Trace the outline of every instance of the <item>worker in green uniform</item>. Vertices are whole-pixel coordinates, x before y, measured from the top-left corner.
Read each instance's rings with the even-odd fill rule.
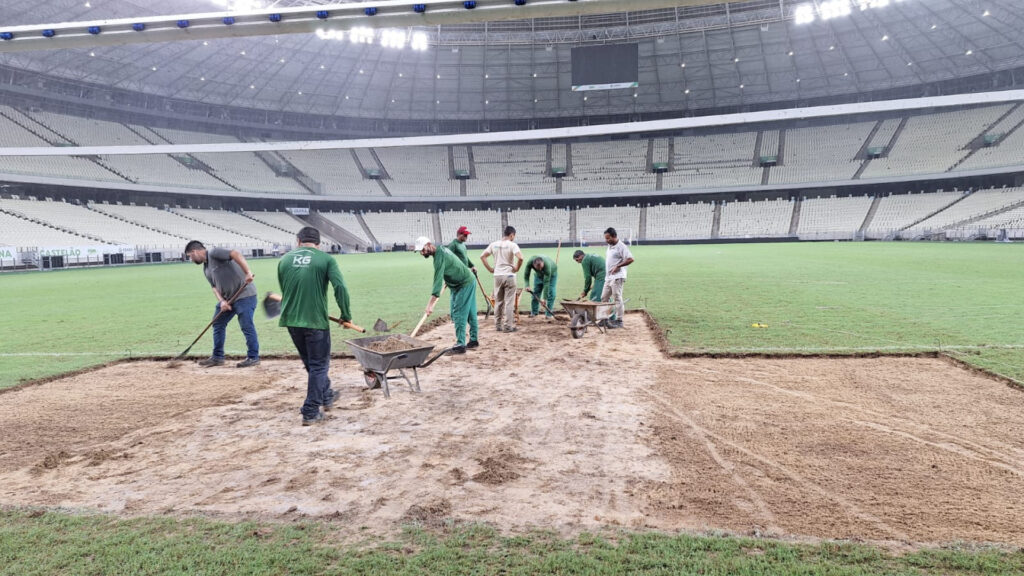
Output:
[[[317,229],[305,226],[297,234],[297,247],[283,256],[278,265],[278,279],[282,292],[280,326],[286,327],[308,374],[306,399],[301,409],[303,427],[324,421],[324,416],[319,407],[329,408],[334,404],[335,394],[331,389],[328,375],[331,351],[331,340],[327,296],[328,282],[333,286],[335,300],[340,310],[339,318],[344,322],[350,322],[352,318],[348,291],[336,260],[320,250],[320,235]]]
[[[466,265],[475,276],[477,272],[474,265],[470,260],[467,253],[466,244],[468,237],[471,233],[466,226],[460,226],[456,233],[456,237],[447,246],[458,259]]]
[[[576,262],[582,265],[584,278],[584,289],[579,299],[587,299],[589,294],[589,301],[600,302],[605,279],[606,269],[606,264],[604,258],[594,254],[586,254],[581,250],[576,250],[573,257]]]
[[[525,284],[529,285],[531,273],[535,273],[532,292],[531,309],[531,317],[536,316],[539,312],[541,297],[545,300],[547,307],[545,313],[548,318],[552,317],[555,304],[557,279],[557,264],[549,257],[537,255],[530,258],[527,262],[525,276]]]
[[[466,350],[479,347],[477,313],[474,279],[470,270],[451,250],[443,246],[435,247],[429,238],[421,237],[416,240],[415,249],[425,258],[434,257],[434,276],[431,296],[426,309],[426,316],[431,315],[442,290],[442,285],[447,285],[451,293],[451,317],[454,324],[457,341],[450,354],[464,354]],[[466,339],[466,329],[469,324],[469,340]]]

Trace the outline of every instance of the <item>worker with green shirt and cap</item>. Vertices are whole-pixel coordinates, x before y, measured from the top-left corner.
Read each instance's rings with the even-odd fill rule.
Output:
[[[586,254],[581,250],[576,250],[573,257],[576,262],[582,265],[584,278],[584,289],[579,299],[587,299],[589,294],[589,300],[595,302],[601,301],[606,272],[606,264],[604,258],[594,254]]]
[[[464,354],[466,350],[479,347],[475,283],[469,268],[448,248],[443,246],[435,247],[428,237],[419,237],[415,243],[415,250],[425,258],[434,257],[434,275],[431,296],[426,309],[426,316],[431,315],[442,290],[442,285],[447,285],[451,293],[451,317],[455,326],[456,346],[452,348],[450,354]],[[466,340],[466,329],[469,324],[469,341]]]
[[[282,292],[280,326],[286,327],[308,374],[306,399],[301,409],[303,427],[322,422],[325,418],[320,408],[330,409],[335,399],[335,392],[331,390],[328,374],[331,352],[331,340],[327,296],[328,283],[333,286],[334,298],[340,310],[339,319],[349,323],[352,318],[348,291],[336,260],[320,250],[320,232],[313,227],[304,227],[297,234],[297,247],[283,256],[278,265],[278,279]]]
[[[545,313],[548,318],[553,317],[553,310],[555,305],[557,278],[557,264],[549,257],[537,255],[530,258],[526,263],[525,284],[529,285],[531,273],[536,273],[533,284],[530,317],[536,316],[539,312],[541,296],[546,301],[547,309]]]
[[[474,275],[478,274],[475,267],[469,258],[467,253],[466,244],[468,237],[471,233],[466,226],[460,226],[456,233],[456,237],[447,246],[457,258],[467,266]]]

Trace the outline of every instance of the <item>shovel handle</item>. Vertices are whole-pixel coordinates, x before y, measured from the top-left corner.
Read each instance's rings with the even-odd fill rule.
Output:
[[[365,329],[348,321],[344,321],[338,318],[334,317],[328,317],[333,322],[338,323],[341,327],[359,332],[360,333],[366,333]]]

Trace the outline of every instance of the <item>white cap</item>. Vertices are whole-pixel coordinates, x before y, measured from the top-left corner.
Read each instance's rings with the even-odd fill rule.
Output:
[[[428,237],[422,236],[417,238],[415,242],[415,251],[419,252],[423,250],[423,248],[432,241]]]

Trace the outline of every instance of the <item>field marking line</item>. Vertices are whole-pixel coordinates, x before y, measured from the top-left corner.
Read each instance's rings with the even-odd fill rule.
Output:
[[[879,431],[902,436],[906,438],[937,449],[947,451],[963,457],[983,462],[1009,471],[1024,478],[1024,470],[1013,465],[1018,458],[973,440],[937,429],[925,423],[918,422],[895,414],[890,414],[869,408],[859,404],[840,400],[819,394],[793,389],[748,377],[738,376],[730,376],[737,380],[807,401],[813,404],[824,402],[846,410],[855,411],[881,421],[889,420],[890,424],[845,418],[849,422]],[[921,432],[946,440],[950,445],[920,437],[909,431],[893,425],[901,422],[903,428],[916,429]],[[1024,454],[1019,448],[995,440],[996,444],[1020,455]],[[709,368],[703,368],[702,372],[730,377],[729,374]]]
[[[709,455],[719,467],[729,475],[733,482],[739,486],[747,494],[759,511],[769,530],[780,533],[784,532],[778,524],[777,519],[764,499],[746,480],[736,468],[735,464],[720,454],[716,445],[711,441],[707,430],[699,425],[687,415],[680,412],[670,405],[646,390],[641,391],[654,401],[660,404],[677,420],[688,426],[692,432],[701,442]]]
[[[697,430],[701,430],[709,439],[713,438],[726,445],[769,467],[776,469],[806,489],[816,493],[825,500],[831,500],[846,508],[851,513],[862,520],[870,522],[877,527],[903,541],[911,541],[908,535],[890,525],[880,518],[868,512],[861,509],[855,504],[812,481],[808,480],[780,463],[762,456],[741,445],[693,423]],[[643,390],[644,394],[677,418],[685,422],[692,421],[675,407],[649,391]]]
[[[831,347],[744,347],[722,348],[672,348],[671,352],[703,354],[754,353],[809,353],[878,352],[937,352],[962,350],[966,351],[983,350],[1019,350],[1024,349],[1024,344],[961,345],[911,344],[895,346]]]

